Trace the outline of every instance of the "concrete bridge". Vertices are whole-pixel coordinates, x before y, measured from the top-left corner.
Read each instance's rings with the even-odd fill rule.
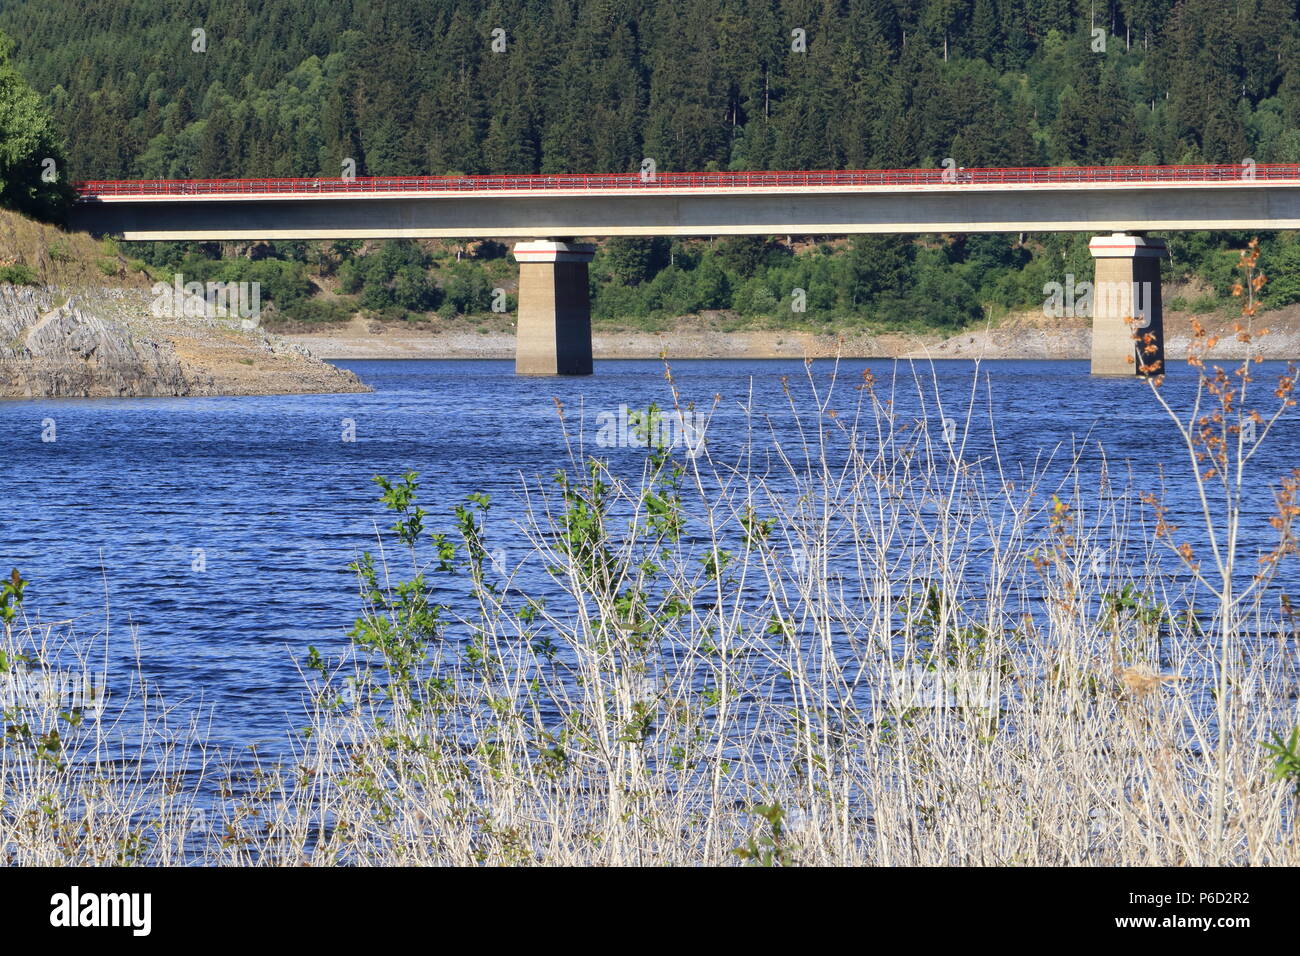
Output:
[[[515,238],[520,274],[516,369],[521,374],[590,374],[592,367],[587,267],[595,247],[573,241],[577,237],[638,236],[825,235],[872,233],[1102,232],[1091,244],[1094,266],[1092,373],[1129,376],[1158,367],[1163,360],[1159,262],[1167,255],[1164,241],[1147,233],[1174,230],[1300,229],[1300,165],[1033,168],[575,175],[533,175],[98,182],[79,183],[73,227],[130,240],[185,241],[375,238]]]

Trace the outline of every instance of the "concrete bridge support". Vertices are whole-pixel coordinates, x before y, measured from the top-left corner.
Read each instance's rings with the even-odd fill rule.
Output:
[[[1092,296],[1092,326],[1091,373],[1098,376],[1135,376],[1163,372],[1163,325],[1160,266],[1168,252],[1165,240],[1121,233],[1092,238],[1089,249],[1096,262]]]
[[[554,240],[534,240],[516,243],[513,252],[520,265],[516,346],[516,373],[523,375],[589,375],[593,372],[588,265],[594,255],[594,245]]]

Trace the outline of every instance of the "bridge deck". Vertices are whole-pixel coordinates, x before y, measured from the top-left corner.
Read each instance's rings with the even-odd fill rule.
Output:
[[[840,235],[861,233],[1082,232],[1300,228],[1300,164],[1243,165],[1064,167],[1047,168],[665,173],[644,180],[639,174],[462,176],[93,182],[76,184],[80,197],[71,217],[73,227],[132,240],[190,241],[207,240],[390,238],[551,238],[617,236]]]

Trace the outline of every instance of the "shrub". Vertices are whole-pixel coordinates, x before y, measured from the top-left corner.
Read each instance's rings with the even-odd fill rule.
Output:
[[[39,284],[36,273],[26,264],[12,264],[0,266],[0,283],[7,283],[15,285],[27,285],[31,286]]]
[[[342,302],[313,298],[297,300],[280,312],[287,318],[295,321],[321,324],[345,322],[351,318],[354,311]]]

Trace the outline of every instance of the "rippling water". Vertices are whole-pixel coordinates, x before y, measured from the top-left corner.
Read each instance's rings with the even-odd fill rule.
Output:
[[[418,470],[430,523],[450,530],[449,509],[475,490],[494,496],[493,522],[506,521],[522,477],[550,476],[567,458],[554,400],[562,402],[572,430],[594,446],[597,412],[669,402],[661,362],[601,362],[590,379],[517,378],[509,361],[359,361],[343,363],[376,389],[371,395],[0,402],[0,565],[19,568],[29,580],[28,609],[46,620],[73,618],[87,635],[109,628],[113,658],[127,662],[134,629],[143,671],[170,702],[212,709],[214,743],[276,749],[299,712],[302,684],[296,668],[309,644],[338,653],[359,606],[349,562],[374,543],[374,521],[384,521],[370,477]],[[1156,489],[1161,468],[1176,490],[1187,473],[1186,455],[1144,384],[1091,378],[1084,362],[991,362],[979,368],[967,458],[990,451],[992,419],[1004,468],[1015,470],[1054,452],[1062,462],[1077,451],[1084,473],[1096,474],[1103,442],[1113,472],[1129,464],[1137,487]],[[778,441],[794,441],[781,382],[785,375],[797,396],[809,393],[802,361],[677,361],[672,371],[683,398],[709,407],[721,396],[707,434],[711,454],[724,456],[742,442],[748,421],[742,404],[770,413]],[[863,368],[873,368],[880,391],[896,384],[899,414],[964,420],[977,368],[967,361],[914,366],[883,361],[841,362],[834,407],[850,409]],[[1300,464],[1294,415],[1274,435],[1253,466],[1269,482]],[[1263,486],[1252,494],[1244,544],[1247,551],[1268,545],[1269,491]],[[1164,392],[1176,406],[1188,400],[1194,376],[1186,367],[1173,366]],[[946,410],[918,401],[914,375],[933,391],[933,374]],[[631,467],[641,450],[598,450]],[[1175,519],[1193,506],[1174,492],[1169,501]],[[817,362],[813,373],[824,387],[834,363]],[[1259,382],[1269,382],[1280,369],[1266,364],[1255,369]]]

